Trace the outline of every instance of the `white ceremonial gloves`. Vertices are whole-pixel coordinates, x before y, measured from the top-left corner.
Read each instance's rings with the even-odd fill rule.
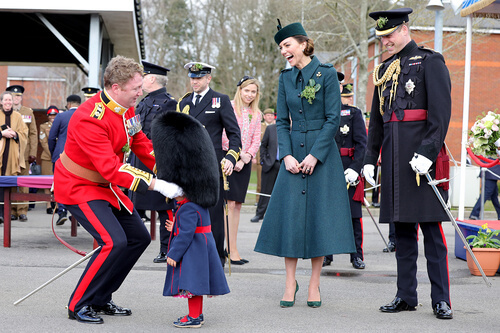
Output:
[[[350,168],[347,168],[344,173],[345,177],[346,183],[353,185],[357,182],[359,174],[357,172]]]
[[[362,171],[364,177],[367,182],[373,186],[376,186],[376,183],[374,179],[375,166],[371,164],[365,164]]]
[[[166,197],[172,199],[177,197],[183,195],[183,190],[177,185],[173,183],[167,182],[163,180],[156,178],[155,183],[153,190],[156,191],[160,193]]]
[[[411,166],[414,172],[418,174],[423,174],[427,173],[432,165],[433,162],[424,156],[416,153],[414,153],[414,157],[412,159],[409,163]]]

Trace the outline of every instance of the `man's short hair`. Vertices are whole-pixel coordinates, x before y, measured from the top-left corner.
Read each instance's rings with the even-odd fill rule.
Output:
[[[104,87],[109,89],[113,84],[117,84],[123,86],[138,73],[142,76],[143,74],[143,69],[141,65],[131,58],[127,58],[122,56],[117,56],[112,58],[105,70],[103,78],[104,80]]]
[[[149,75],[154,75],[156,79],[156,82],[162,87],[166,87],[166,86],[168,82],[168,77],[164,75],[161,75],[151,74]]]
[[[66,100],[67,103],[74,103],[81,104],[81,97],[78,95],[73,94],[73,95],[68,96]]]

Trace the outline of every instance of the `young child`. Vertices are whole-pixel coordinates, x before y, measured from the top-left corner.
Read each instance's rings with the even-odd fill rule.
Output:
[[[175,182],[183,189],[184,195],[177,197],[177,208],[173,221],[167,221],[167,229],[172,232],[167,255],[167,272],[163,295],[188,299],[189,314],[177,319],[173,324],[177,327],[198,328],[204,323],[203,310],[203,295],[213,296],[227,294],[229,290],[211,230],[211,225],[208,207],[215,205],[219,196],[219,167],[210,137],[199,121],[186,114],[175,112],[167,112],[157,116],[152,125],[152,137],[158,172],[158,178]]]

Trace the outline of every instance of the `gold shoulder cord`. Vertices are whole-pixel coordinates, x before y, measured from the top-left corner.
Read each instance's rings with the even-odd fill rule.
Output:
[[[376,87],[378,87],[378,91],[380,104],[380,112],[382,116],[384,113],[383,109],[384,103],[383,91],[386,89],[386,83],[392,79],[391,91],[389,103],[389,107],[391,105],[391,101],[395,99],[396,90],[398,83],[398,78],[401,71],[400,63],[400,59],[395,59],[389,66],[382,77],[378,79],[379,74],[379,70],[382,65],[381,63],[374,69],[373,74],[373,82]]]

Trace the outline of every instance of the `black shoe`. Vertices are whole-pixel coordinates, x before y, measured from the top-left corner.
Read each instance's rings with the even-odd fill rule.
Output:
[[[471,215],[470,217],[469,215],[469,220],[476,220],[480,219],[476,216]]]
[[[399,297],[395,297],[393,301],[392,301],[388,304],[384,305],[379,308],[380,311],[385,312],[391,313],[395,313],[403,311],[415,311],[417,307],[408,305],[404,300]]]
[[[323,265],[322,265],[323,267],[331,265],[332,260],[330,259],[326,256],[324,258]]]
[[[83,323],[96,324],[101,324],[104,322],[102,318],[97,314],[91,306],[85,306],[78,311],[79,312],[74,312],[70,310],[68,310],[68,318],[74,320],[76,320]]]
[[[67,214],[61,214],[63,215],[59,215],[59,217],[57,221],[56,220],[56,225],[63,225],[68,219],[66,215]]]
[[[11,215],[11,221],[18,220],[18,217],[14,215]]]
[[[27,221],[28,219],[26,215],[25,214],[21,214],[20,216],[19,214],[19,220],[23,222]]]
[[[396,248],[396,244],[393,242],[389,242],[388,245],[389,246],[385,248],[384,247],[383,252],[389,253],[387,252],[395,252]]]
[[[256,223],[254,222],[258,222],[264,218],[257,216],[259,215],[256,215],[250,219],[250,221]]]
[[[365,264],[361,258],[357,257],[355,258],[354,258],[352,262],[352,266],[356,269],[363,269],[365,268]]]
[[[167,261],[166,253],[162,252],[160,252],[157,257],[156,256],[153,260],[154,263],[166,263]]]
[[[4,219],[3,216],[0,216],[0,224],[4,223]]]
[[[131,310],[127,308],[123,308],[119,306],[117,306],[112,300],[102,306],[98,306],[94,305],[91,307],[98,313],[102,313],[106,315],[107,315],[128,316],[132,314]]]
[[[175,327],[188,328],[197,328],[201,327],[202,323],[201,315],[197,318],[193,318],[187,315],[187,316],[182,317],[178,318],[178,320],[172,323]],[[186,318],[186,321],[183,321],[184,318]]]
[[[441,301],[434,305],[433,310],[434,313],[437,319],[453,319],[453,313],[450,307],[447,302],[443,301]]]
[[[247,263],[249,263],[249,260],[241,258],[240,257],[240,261],[241,261],[246,264]]]
[[[52,215],[53,213],[53,208],[49,207],[51,208],[47,208],[46,211],[47,214]]]
[[[231,264],[234,265],[243,265],[246,263],[241,260],[230,260]]]

